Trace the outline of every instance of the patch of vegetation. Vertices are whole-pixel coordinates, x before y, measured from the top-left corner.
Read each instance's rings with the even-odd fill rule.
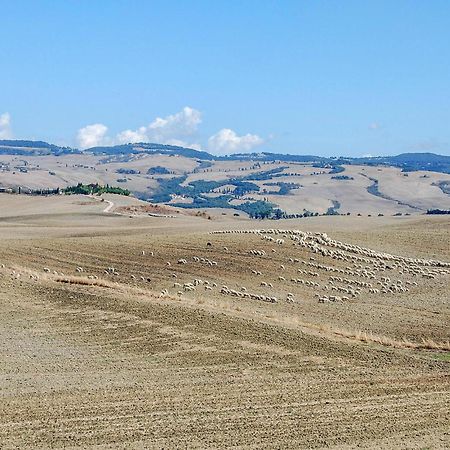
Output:
[[[196,162],[200,164],[194,169],[194,172],[198,172],[196,171],[207,169],[213,166],[213,164],[209,161],[196,160],[198,161]]]
[[[325,160],[325,161],[317,163],[312,164],[312,167],[319,168],[331,168],[330,172],[327,173],[331,174],[337,174],[342,172],[346,169],[340,165],[334,164],[334,162],[330,162],[329,160]]]
[[[329,207],[326,212],[325,215],[339,215],[338,209],[339,209],[341,205],[339,201],[335,200],[332,200],[333,206]]]
[[[445,361],[450,362],[450,352],[447,352],[443,353],[438,353],[434,355],[436,359],[443,361]]]
[[[371,194],[372,195],[379,197],[384,198],[389,200],[391,198],[389,198],[380,192],[378,188],[378,180],[373,178],[368,178],[374,183],[366,188],[367,192]]]
[[[258,172],[241,177],[239,177],[239,180],[244,181],[258,181],[269,180],[273,178],[275,176],[283,176],[285,175],[280,173],[289,167],[285,166],[282,166],[266,171]]]
[[[439,187],[444,194],[450,195],[450,182],[448,181],[440,181],[431,185],[435,186]]]
[[[32,190],[24,189],[20,187],[16,187],[18,188],[12,188],[12,192],[20,194],[39,195],[45,196],[50,195],[57,195],[61,193],[63,191],[59,188],[49,189],[36,189]]]
[[[431,215],[445,215],[450,214],[450,210],[434,209],[428,209],[426,213],[426,214]]]
[[[215,197],[205,197],[199,195],[194,198],[192,203],[176,203],[172,206],[188,209],[216,208],[227,208],[234,207],[228,203],[232,198],[232,196],[226,195],[219,196]]]
[[[303,186],[297,183],[277,182],[271,182],[269,183],[265,183],[266,186],[279,186],[280,189],[277,191],[271,191],[267,192],[268,194],[275,195],[286,195],[290,194],[290,191],[294,189],[298,189],[302,187]]]
[[[160,166],[156,166],[148,169],[147,174],[150,175],[161,175],[170,174],[171,172],[167,169],[164,167]]]
[[[350,176],[344,175],[339,175],[335,176],[332,176],[331,179],[340,180],[354,180],[354,178]]]
[[[243,181],[235,180],[234,179],[233,184],[235,187],[233,194],[238,197],[243,197],[241,196],[245,195],[250,192],[256,192],[260,190],[260,187],[254,183]]]
[[[303,217],[315,217],[319,215],[319,213],[317,212],[313,212],[306,210],[304,210]]]
[[[77,194],[92,195],[94,194],[99,195],[105,193],[120,194],[118,195],[130,196],[130,191],[126,189],[119,187],[115,187],[107,185],[91,184],[85,184],[79,183],[75,186],[70,186],[63,189],[62,192],[69,195],[72,194]]]
[[[181,196],[185,195],[189,196],[191,194],[186,191],[187,188],[180,185],[185,181],[188,176],[179,177],[167,179],[158,179],[159,186],[156,191],[153,195],[150,200],[156,203],[165,203],[169,202],[172,198],[171,194]]]
[[[140,172],[139,170],[124,168],[120,168],[116,170],[116,173],[121,174],[126,174],[131,175],[136,174],[140,174]]]
[[[252,218],[259,219],[263,219],[272,218],[274,213],[274,205],[266,201],[259,200],[254,202],[246,202],[242,204],[237,206],[237,209],[241,210],[245,212]],[[278,216],[279,213],[276,213],[276,216]],[[277,209],[276,211],[282,211]],[[280,218],[282,217],[274,217],[276,218]]]
[[[333,166],[332,170],[328,173],[333,174],[337,174],[345,171],[345,168],[343,166],[337,165],[335,166]]]
[[[230,195],[222,195],[217,197],[209,197],[199,196],[195,197],[192,203],[176,203],[172,206],[189,209],[217,208],[234,209],[245,212],[252,218],[258,219],[281,218],[283,212],[281,210],[281,215],[279,218],[280,213],[275,213],[274,205],[266,201],[260,200],[253,202],[249,201],[236,206],[229,203],[234,198]]]
[[[216,181],[204,180],[198,180],[196,181],[191,182],[187,185],[190,187],[192,195],[196,195],[210,192],[219,187],[225,184],[225,183],[220,182]]]

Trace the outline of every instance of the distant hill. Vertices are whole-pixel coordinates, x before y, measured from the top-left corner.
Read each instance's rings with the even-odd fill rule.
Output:
[[[90,148],[84,151],[95,154],[113,155],[122,154],[135,154],[139,153],[158,154],[170,154],[183,156],[191,158],[206,160],[214,160],[216,157],[206,152],[183,147],[153,143],[135,143],[133,144],[128,144],[112,146],[103,146]]]
[[[226,160],[242,160],[296,162],[310,162],[322,166],[330,166],[336,168],[344,164],[355,165],[381,165],[399,167],[405,172],[422,170],[446,173],[450,173],[450,156],[440,155],[429,153],[406,153],[394,156],[365,157],[361,158],[347,157],[324,157],[313,155],[293,155],[267,152],[234,154],[229,156],[216,156],[207,152],[179,146],[168,145],[153,143],[137,143],[112,146],[102,146],[90,148],[82,151],[71,147],[63,147],[41,141],[17,140],[0,140],[0,154],[21,155],[58,155],[76,153],[87,153],[99,155],[122,155],[143,153],[150,154],[159,154],[178,155],[203,161]]]
[[[313,162],[328,161],[329,158],[312,155],[294,155],[277,153],[265,152],[259,153],[239,153],[228,156],[216,157],[214,159],[223,160],[244,160],[275,161],[305,162]]]
[[[389,158],[388,159],[388,163],[395,164],[399,167],[403,167],[404,171],[425,170],[439,172],[450,173],[450,156],[439,155],[431,153],[405,153]]]
[[[56,145],[41,141],[19,140],[0,140],[0,154],[21,155],[32,155],[36,156],[43,155],[58,155],[72,153],[81,153],[79,150],[68,147],[61,147]]]
[[[440,155],[432,153],[405,153],[400,155],[392,156],[369,157],[363,158],[341,158],[335,161],[336,164],[377,165],[384,165],[397,167],[401,168],[404,172],[416,171],[421,170],[445,173],[450,173],[450,156]]]

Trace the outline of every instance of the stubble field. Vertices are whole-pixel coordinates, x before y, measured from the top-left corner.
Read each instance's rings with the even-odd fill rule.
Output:
[[[132,217],[103,212],[105,203],[87,197],[59,198],[53,210],[9,195],[8,214],[2,212],[0,219],[0,447],[5,448],[56,447],[188,448],[223,447],[256,448],[448,448],[450,387],[449,363],[449,219],[440,217],[322,217],[309,219],[259,222],[217,214],[209,220],[203,217]],[[260,229],[257,233],[211,233],[220,230],[245,230]],[[272,233],[268,228],[302,231],[306,234]],[[360,246],[346,247],[334,241]],[[401,256],[393,259],[380,252]]]

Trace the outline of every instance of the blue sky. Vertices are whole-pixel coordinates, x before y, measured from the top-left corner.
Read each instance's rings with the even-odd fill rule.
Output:
[[[194,1],[46,1],[0,0],[0,137],[39,139],[72,146],[122,142],[139,138],[190,145],[219,153],[262,150],[289,153],[336,155],[392,154],[413,151],[428,151],[450,155],[450,2],[446,0],[331,1]]]

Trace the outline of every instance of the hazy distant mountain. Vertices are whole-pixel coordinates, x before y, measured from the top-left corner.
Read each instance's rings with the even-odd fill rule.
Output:
[[[363,158],[344,158],[339,160],[340,163],[376,165],[382,164],[401,168],[404,172],[422,170],[446,173],[450,173],[450,156],[440,155],[432,153],[405,153],[394,156],[371,157]]]
[[[184,156],[190,158],[209,160],[215,159],[214,156],[206,152],[179,146],[168,145],[153,143],[132,143],[113,146],[103,146],[90,148],[84,151],[87,152],[97,154],[113,155],[120,154],[127,154],[146,153],[150,154],[154,153],[161,154],[170,154]]]
[[[179,146],[168,145],[153,143],[138,143],[110,146],[103,146],[90,148],[83,151],[68,147],[63,147],[41,141],[15,140],[0,140],[0,154],[25,155],[58,155],[75,153],[79,154],[84,153],[111,155],[122,155],[143,153],[176,155],[208,161],[217,160],[245,160],[270,161],[312,162],[322,166],[329,165],[335,167],[345,164],[376,165],[383,165],[399,167],[405,172],[410,171],[425,170],[446,173],[450,173],[450,156],[440,155],[429,153],[406,153],[394,156],[365,157],[361,158],[349,157],[324,157],[313,155],[293,155],[269,152],[236,154],[228,156],[216,156],[207,152]]]
[[[0,140],[0,154],[25,155],[48,155],[52,154],[56,155],[72,153],[80,153],[79,150],[68,147],[63,147],[41,141],[19,140]]]

